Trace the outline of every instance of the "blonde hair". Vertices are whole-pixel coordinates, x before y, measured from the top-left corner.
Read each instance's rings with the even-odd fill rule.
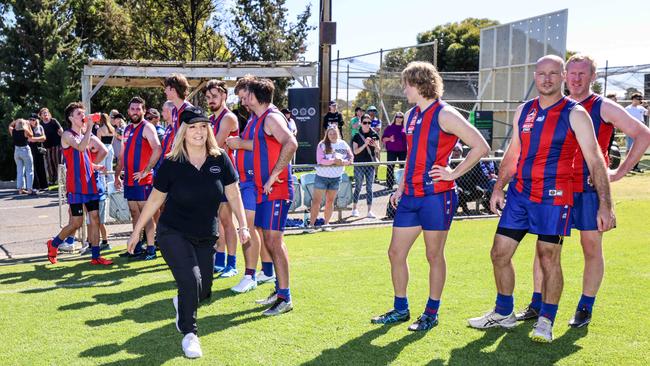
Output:
[[[588,62],[590,65],[591,70],[592,74],[596,73],[596,68],[597,68],[595,59],[592,57],[588,55],[584,54],[574,54],[567,60],[565,68],[568,70],[569,64],[573,63],[574,62]]]
[[[444,90],[442,78],[435,67],[431,63],[419,61],[415,61],[409,63],[405,69],[401,72],[401,82],[408,85],[416,88],[421,96],[427,99],[437,99],[442,97]]]
[[[170,160],[180,162],[188,161],[189,159],[184,139],[189,125],[182,122],[176,134],[170,152],[164,157]],[[218,146],[213,130],[208,122],[201,122],[200,123],[206,123],[208,132],[206,142],[206,150],[207,154],[215,157],[221,155],[221,150]]]

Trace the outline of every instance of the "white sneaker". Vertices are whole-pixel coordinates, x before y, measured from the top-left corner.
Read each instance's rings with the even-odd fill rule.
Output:
[[[179,322],[178,305],[178,296],[176,295],[172,299],[175,310],[176,315],[175,322],[176,328],[180,333],[181,331],[179,326]]]
[[[198,358],[203,356],[202,351],[199,339],[194,333],[189,333],[184,336],[182,343],[182,347],[186,357],[191,358]]]
[[[332,232],[333,230],[333,229],[328,223],[327,225],[323,225],[321,228],[322,231],[325,232]]]
[[[377,217],[372,211],[368,211],[367,216],[367,218],[376,219]]]
[[[58,250],[62,252],[65,252],[70,253],[74,251],[74,244],[69,244],[64,242],[58,246]]]
[[[256,288],[257,286],[257,281],[253,279],[251,275],[244,275],[240,282],[235,286],[231,288],[231,291],[238,293],[244,293],[252,290]]]
[[[260,271],[256,273],[256,278],[258,285],[264,283],[275,281],[276,278],[275,275],[273,275],[269,276],[265,275],[263,271]]]
[[[357,209],[353,209],[351,213],[351,216],[354,217],[359,217],[360,215],[358,210]]]
[[[255,300],[256,304],[263,305],[270,305],[275,303],[277,299],[277,293],[274,289],[268,297],[264,299]]]
[[[303,231],[303,234],[308,234],[315,233],[316,231],[316,229],[311,225],[308,226],[307,225]]]
[[[91,254],[91,248],[90,243],[86,242],[85,242],[79,251],[79,255],[86,255]]]
[[[517,322],[514,312],[511,312],[509,315],[505,316],[499,314],[493,310],[491,310],[484,315],[479,317],[468,319],[469,326],[473,328],[480,329],[485,329],[499,326],[508,329],[515,327]]]
[[[533,329],[529,335],[532,340],[536,342],[547,343],[551,343],[553,339],[552,329],[553,325],[551,321],[547,317],[540,316],[535,324],[534,323]]]

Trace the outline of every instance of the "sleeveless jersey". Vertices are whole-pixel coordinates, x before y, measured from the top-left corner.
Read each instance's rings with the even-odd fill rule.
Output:
[[[179,117],[186,107],[192,106],[188,101],[184,101],[180,108],[174,107],[171,112],[172,116],[172,123],[167,126],[161,142],[162,152],[158,165],[159,166],[164,158],[171,150],[174,141],[175,135],[177,131],[180,126],[180,122]]]
[[[95,175],[93,171],[91,158],[88,149],[82,152],[70,146],[63,149],[63,154],[66,167],[66,189],[67,193],[80,194],[98,194],[98,189]],[[69,130],[78,141],[83,137],[71,129]]]
[[[608,154],[612,137],[614,133],[614,126],[608,123],[603,120],[600,113],[603,100],[602,96],[596,94],[592,94],[580,103],[589,113],[592,120],[596,137],[601,151],[605,159],[606,165],[609,165],[609,156]],[[588,167],[586,162],[579,147],[578,152],[575,156],[573,162],[574,169],[573,182],[573,192],[596,192],[595,187],[591,184]]]
[[[569,115],[571,111],[578,103],[566,97],[562,97],[558,102],[543,110],[539,105],[539,97],[529,101],[523,107],[518,123],[518,133],[521,143],[521,148],[518,160],[515,178],[515,188],[532,202],[556,205],[573,205],[573,197],[572,181],[573,169],[573,161],[578,145],[573,131],[570,125]]]
[[[423,111],[417,106],[411,110],[406,124],[407,154],[404,175],[404,195],[420,197],[448,191],[455,188],[455,181],[435,181],[427,175],[434,165],[448,166],[451,153],[458,140],[457,136],[445,132],[440,128],[439,115],[446,103],[437,99]]]
[[[253,152],[243,149],[239,149],[235,151],[235,164],[239,177],[240,183],[253,182]],[[254,138],[255,125],[257,122],[256,117],[252,112],[240,137],[245,140],[253,140]],[[265,118],[269,111],[267,110],[262,118]]]
[[[272,186],[272,191],[269,195],[263,193],[263,185],[267,182],[272,171],[276,163],[279,159],[282,146],[274,137],[267,135],[264,131],[264,126],[265,120],[269,113],[277,113],[284,118],[284,116],[275,109],[269,108],[264,114],[255,120],[253,138],[253,175],[256,189],[257,199],[257,203],[275,200],[293,200],[293,185],[291,179],[291,166],[290,164],[280,173],[279,178],[283,183],[275,182]]]
[[[124,186],[140,186],[152,184],[152,175],[150,174],[138,181],[134,180],[133,175],[135,172],[139,172],[145,169],[152,154],[152,149],[149,143],[144,136],[144,127],[148,122],[145,119],[136,126],[130,124],[125,128],[124,137],[123,166],[125,177]]]
[[[215,137],[216,137],[221,126],[220,126],[223,119],[228,112],[231,112],[225,107],[222,112],[218,115],[220,116],[211,115],[209,119],[210,119],[213,129]],[[234,164],[234,151],[230,149],[226,146],[225,148],[230,159]],[[228,136],[239,136],[239,129],[230,132]]]

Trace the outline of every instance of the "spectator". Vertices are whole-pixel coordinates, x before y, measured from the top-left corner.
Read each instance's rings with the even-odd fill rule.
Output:
[[[407,151],[406,136],[404,122],[404,114],[401,112],[397,112],[391,124],[384,130],[382,138],[387,154],[387,161],[401,161],[405,160]],[[387,167],[387,175],[386,184],[389,189],[396,183],[394,179],[394,165],[390,163]],[[403,164],[400,164],[400,168],[403,168]]]
[[[378,135],[381,130],[382,126],[382,121],[377,117],[378,111],[376,107],[374,106],[370,106],[367,110],[367,112],[371,119],[371,124],[370,126]]]
[[[364,109],[358,106],[355,109],[355,115],[350,121],[351,138],[352,136],[353,138],[355,134],[357,134],[361,127],[360,125],[361,123],[361,119],[365,113]]]
[[[639,93],[634,93],[631,97],[632,103],[624,108],[627,112],[642,123],[645,124],[645,118],[648,114],[648,110],[642,105],[642,95]],[[626,139],[627,152],[629,152],[634,142],[632,138],[628,136]],[[643,169],[640,168],[638,162],[631,171],[642,173]]]
[[[358,163],[367,162],[372,162],[377,161],[377,155],[380,150],[379,135],[371,129],[371,117],[366,114],[362,116],[361,130],[352,138],[352,150],[354,154],[354,161]],[[375,214],[371,211],[372,201],[372,187],[374,180],[375,170],[373,166],[354,166],[354,174],[355,188],[353,198],[353,202],[352,217],[358,217],[359,213],[357,206],[362,185],[365,180],[366,188],[367,218],[376,218]]]
[[[332,126],[326,130],[324,139],[317,145],[317,160],[316,175],[314,185],[314,192],[311,203],[309,232],[313,232],[315,222],[318,216],[323,195],[324,193],[326,199],[324,211],[324,220],[323,231],[330,231],[329,223],[332,215],[334,205],[342,175],[344,171],[344,166],[349,165],[353,160],[353,154],[348,144],[340,137],[338,128]]]
[[[165,132],[165,128],[161,123],[161,116],[158,110],[154,108],[149,108],[146,114],[145,115],[145,119],[153,124],[156,130],[156,134],[157,134],[160,141],[162,141]]]
[[[32,132],[28,121],[23,119],[19,119],[12,122],[9,127],[9,133],[12,137],[15,148],[14,153],[14,158],[17,169],[17,189],[19,194],[25,194],[36,195],[36,193],[33,189],[33,159],[30,148],[28,145],[28,139],[32,137]]]
[[[288,108],[283,108],[281,111],[283,115],[284,115],[288,122],[289,129],[293,134],[295,137],[297,134],[297,126],[294,119],[293,120],[291,112]]]
[[[115,132],[114,138],[112,143],[114,156],[117,158],[120,155],[122,147],[122,142],[124,130],[125,129],[124,116],[116,110],[112,110],[110,114],[110,123],[113,125]]]
[[[61,136],[63,133],[63,129],[60,123],[56,119],[52,118],[51,114],[47,108],[43,108],[38,112],[42,122],[42,126],[45,133],[46,138],[43,146],[46,150],[45,159],[45,163],[47,170],[48,180],[49,184],[56,184],[58,175],[58,167],[61,162],[62,155],[61,144]]]
[[[30,117],[29,121],[32,132],[32,137],[28,140],[33,159],[34,174],[33,187],[36,190],[45,190],[48,188],[46,168],[45,167],[45,154],[46,150],[43,146],[43,142],[46,141],[46,138],[43,126],[40,125],[38,115],[34,113]]]
[[[97,136],[108,150],[105,159],[101,162],[101,166],[105,167],[104,171],[113,171],[113,161],[115,156],[114,152],[113,143],[115,139],[116,132],[114,127],[109,121],[109,116],[103,112],[100,116],[99,126]],[[105,183],[104,187],[105,191],[104,194],[111,194],[114,190],[114,177],[111,173],[103,176]],[[102,222],[101,201],[100,203],[100,227]]]
[[[496,165],[494,161],[485,161],[481,160],[479,164],[478,164],[483,174],[482,175],[478,182],[479,186],[486,191],[487,196],[490,197],[498,177],[498,170]]]
[[[609,99],[615,102],[617,102],[617,97],[616,93],[609,93],[605,96]]]
[[[335,101],[329,101],[328,113],[323,117],[323,129],[326,130],[331,125],[336,126],[339,130],[340,135],[343,136],[342,130],[344,123],[343,118],[341,113],[337,111],[337,105]]]

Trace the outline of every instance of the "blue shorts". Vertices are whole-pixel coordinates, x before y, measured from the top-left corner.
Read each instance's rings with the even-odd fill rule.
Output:
[[[257,204],[255,216],[255,226],[265,230],[284,231],[286,223],[288,212],[292,202],[288,200],[274,200],[272,201],[267,201]]]
[[[67,193],[67,198],[68,204],[83,204],[87,203],[91,201],[99,200],[99,194],[89,194],[71,193]]]
[[[256,210],[257,203],[256,202],[256,195],[254,182],[250,181],[248,182],[240,183],[240,190],[241,196],[245,210],[254,211]]]
[[[128,201],[145,201],[147,200],[152,189],[152,185],[144,185],[140,186],[124,186],[124,198]]]
[[[338,190],[341,181],[341,177],[329,178],[331,177],[322,177],[318,175],[315,176],[314,185],[314,189],[325,190]]]
[[[599,207],[599,201],[597,192],[584,192],[580,193],[574,193],[574,203],[572,213],[572,227],[581,231],[598,230],[597,219],[597,215]]]
[[[445,231],[449,230],[450,226],[458,205],[458,197],[455,190],[451,190],[445,192],[419,197],[403,195],[400,200],[395,213],[393,227],[412,227],[421,226],[423,230]]]
[[[523,196],[513,188],[509,188],[507,194],[507,201],[501,216],[498,226],[503,228],[521,230],[527,230],[530,234],[546,235],[570,236],[571,222],[571,207],[567,205],[556,206],[556,205],[536,203],[531,201]]]

